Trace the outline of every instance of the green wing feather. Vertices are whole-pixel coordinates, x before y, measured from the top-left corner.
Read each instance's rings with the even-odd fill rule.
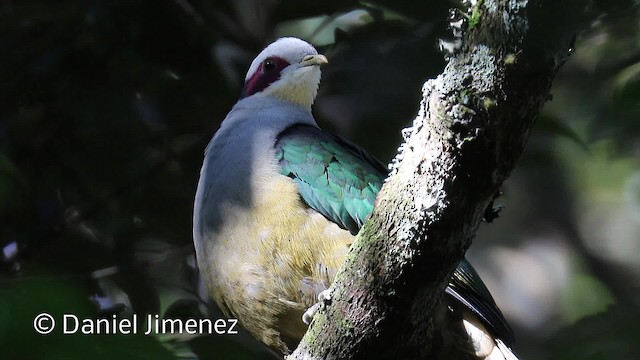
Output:
[[[356,235],[368,215],[372,212],[375,199],[387,174],[386,167],[356,146],[336,136],[324,132],[318,128],[306,125],[296,125],[281,133],[276,144],[276,151],[282,174],[291,177],[296,181],[301,196],[309,206],[340,226]]]
[[[301,197],[307,205],[355,235],[373,209],[376,197],[387,175],[386,167],[359,147],[337,136],[327,133],[316,127],[305,125],[294,125],[279,134],[275,146],[277,158],[282,174],[291,178],[296,182]],[[483,320],[490,330],[508,345],[513,342],[513,334],[511,329],[479,276],[467,260],[463,259],[452,277],[445,292],[466,306]]]

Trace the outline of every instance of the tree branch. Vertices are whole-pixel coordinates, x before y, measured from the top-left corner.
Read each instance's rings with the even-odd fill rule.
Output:
[[[580,1],[566,1],[486,0],[479,2],[452,22],[452,26],[462,31],[460,47],[450,58],[443,74],[424,84],[421,107],[412,127],[404,131],[405,141],[394,161],[392,173],[378,195],[375,210],[360,232],[343,266],[330,290],[331,297],[316,316],[306,335],[290,359],[360,359],[383,358],[422,359],[434,357],[431,351],[434,311],[455,268],[464,255],[481,221],[484,211],[522,153],[530,129],[548,97],[552,79],[568,55],[581,13]],[[549,26],[549,21],[563,19]]]

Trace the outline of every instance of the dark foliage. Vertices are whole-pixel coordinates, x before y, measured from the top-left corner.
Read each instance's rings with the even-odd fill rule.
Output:
[[[321,42],[319,47],[329,58],[314,112],[322,126],[360,144],[382,160],[390,159],[401,140],[400,129],[414,118],[424,80],[437,75],[445,64],[436,42],[449,34],[446,25],[448,10],[457,2],[341,1],[308,2],[302,1],[113,0],[5,1],[0,1],[0,224],[0,357],[10,359],[166,359],[199,357],[203,359],[256,359],[270,356],[245,335],[73,336],[54,331],[50,336],[38,335],[31,326],[36,313],[47,312],[58,318],[64,313],[90,318],[130,317],[157,314],[178,318],[224,318],[203,296],[193,256],[191,233],[192,204],[204,147],[240,93],[246,69],[253,56],[275,37],[287,34]],[[582,140],[584,148],[597,139],[617,138],[616,151],[638,152],[638,71],[627,70],[640,62],[639,47],[626,33],[629,21],[637,24],[638,15],[625,0],[594,5],[594,9],[605,10],[595,30],[612,36],[603,46],[621,56],[603,57],[595,68],[595,76],[584,76],[584,69],[577,67],[567,69],[563,85],[570,89],[594,87],[618,74],[628,75],[609,100],[594,111],[612,121],[593,122],[593,135],[585,142],[561,116],[548,114],[539,124],[548,134]],[[534,148],[532,153],[547,161],[554,156]],[[526,333],[535,345],[546,336]],[[311,26],[301,20],[321,16],[326,16]],[[591,92],[582,95],[600,99],[601,93]],[[550,352],[531,350],[549,358]],[[549,208],[542,199],[537,209]],[[361,14],[345,21],[344,15]]]

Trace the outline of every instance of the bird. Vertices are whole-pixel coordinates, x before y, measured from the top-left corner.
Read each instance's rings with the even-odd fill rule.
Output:
[[[321,78],[321,68],[328,60],[306,41],[292,37],[283,37],[268,45],[250,64],[239,99],[222,122],[206,148],[195,197],[193,215],[193,241],[200,275],[210,296],[227,316],[236,318],[249,333],[280,355],[288,355],[307,330],[308,320],[302,316],[317,303],[319,295],[329,288],[355,237],[373,209],[376,196],[388,174],[387,167],[356,145],[336,135],[323,131],[317,124],[311,112]],[[517,359],[510,347],[513,342],[513,332],[481,279],[466,258],[454,272],[436,316],[441,326],[442,348],[465,359]],[[443,350],[443,358],[456,359]]]

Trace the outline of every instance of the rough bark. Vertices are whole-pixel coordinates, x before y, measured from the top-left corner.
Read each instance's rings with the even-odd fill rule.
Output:
[[[580,2],[485,0],[475,4],[452,20],[452,25],[459,33],[458,46],[442,74],[424,85],[421,107],[412,127],[404,131],[405,140],[393,164],[393,171],[379,194],[374,212],[361,231],[330,291],[330,297],[316,316],[308,332],[290,359],[370,359],[374,358],[431,359],[432,316],[450,276],[474,237],[485,210],[521,155],[530,129],[544,104],[549,98],[549,90],[555,73],[568,56],[581,11]]]

